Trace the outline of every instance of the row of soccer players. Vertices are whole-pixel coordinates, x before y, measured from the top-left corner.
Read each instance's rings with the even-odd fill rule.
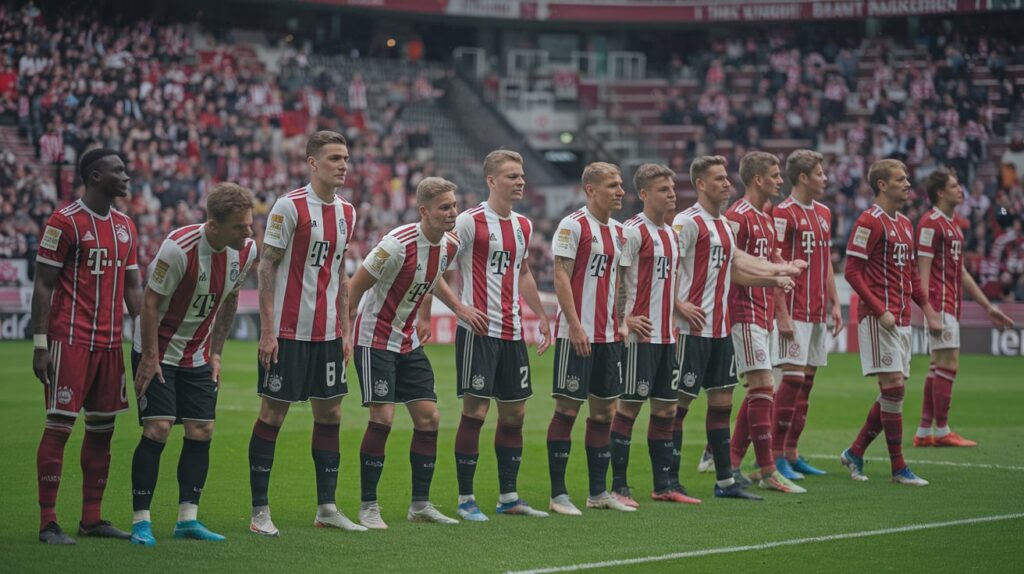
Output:
[[[315,421],[312,442],[318,499],[315,524],[353,530],[385,528],[375,494],[396,402],[406,403],[415,427],[410,451],[413,491],[409,520],[454,523],[429,503],[438,425],[432,370],[420,346],[429,336],[430,292],[455,311],[460,324],[457,336],[458,392],[464,403],[456,444],[461,517],[486,521],[472,494],[480,433],[492,397],[498,401],[499,421],[495,440],[501,496],[496,512],[541,516],[516,494],[525,401],[532,391],[519,307],[520,295],[540,318],[543,353],[552,338],[526,258],[533,225],[511,209],[525,185],[522,157],[511,151],[494,151],[485,161],[489,200],[457,217],[455,185],[429,177],[416,189],[421,221],[389,232],[349,281],[342,262],[354,225],[354,208],[334,193],[344,184],[349,159],[346,142],[339,134],[318,131],[307,142],[311,184],[279,198],[270,215],[258,268],[261,323],[258,392],[264,398],[249,446],[253,532],[276,536],[267,496],[277,434],[292,402],[310,400]],[[554,383],[556,410],[547,431],[553,512],[580,515],[564,488],[571,429],[582,402],[590,401],[586,438],[591,508],[636,509],[625,482],[631,427],[643,401],[653,399],[648,444],[654,471],[654,499],[694,503],[677,480],[682,421],[700,386],[710,391],[706,433],[718,470],[716,496],[754,499],[732,475],[745,444],[729,459],[729,417],[737,363],[751,387],[736,427],[738,438],[753,437],[763,486],[790,493],[801,490],[775,469],[771,437],[770,335],[774,299],[791,297],[779,317],[781,363],[807,357],[824,325],[800,319],[826,307],[810,299],[826,290],[810,283],[815,271],[810,255],[827,248],[831,239],[806,235],[809,226],[827,235],[829,218],[776,215],[774,223],[759,210],[782,186],[778,159],[754,152],[740,164],[748,196],[721,217],[731,190],[723,158],[701,157],[690,167],[699,202],[664,225],[675,209],[674,174],[663,166],[644,165],[634,177],[645,211],[621,225],[611,218],[624,196],[620,171],[610,164],[590,164],[582,176],[588,205],[563,220],[554,239],[558,302]],[[41,243],[34,311],[36,375],[45,383],[48,417],[38,456],[42,541],[74,543],[58,526],[54,509],[64,445],[78,411],[86,409],[82,535],[129,537],[98,516],[106,476],[113,415],[127,409],[120,352],[120,301],[141,318],[132,359],[143,434],[133,459],[133,543],[155,545],[148,514],[162,450],[174,422],[184,423],[185,442],[178,468],[180,503],[176,537],[223,540],[195,519],[208,468],[221,351],[237,305],[237,292],[256,257],[251,235],[251,197],[240,187],[222,183],[207,198],[208,221],[172,232],[153,263],[145,296],[141,296],[132,221],[110,207],[114,197],[126,194],[128,177],[114,151],[96,150],[84,154],[80,165],[86,196],[52,216]],[[360,450],[362,503],[356,525],[334,506],[339,461],[338,434],[346,365],[353,353],[370,419]],[[805,193],[812,178],[825,186],[819,156],[803,151],[789,159],[786,175]],[[899,338],[874,345],[884,378],[910,358]],[[884,275],[885,306],[876,311],[884,331],[867,329],[864,337],[897,336],[891,310],[889,275],[866,273],[869,283]],[[872,184],[885,208],[887,181],[897,175],[872,171]],[[868,212],[850,244],[869,253]],[[461,297],[444,280],[445,271],[456,261],[462,276]],[[783,246],[792,237],[791,265],[774,256],[776,236]],[[859,459],[860,437],[843,460],[854,467]],[[613,495],[605,487],[609,460],[614,463]],[[883,380],[882,412],[894,410]],[[894,476],[913,474],[894,458]],[[809,201],[798,205],[803,210],[825,209]],[[820,277],[832,283],[830,266]],[[886,235],[874,238],[889,250]],[[924,304],[933,327],[936,315]],[[903,272],[907,261],[892,259]]]

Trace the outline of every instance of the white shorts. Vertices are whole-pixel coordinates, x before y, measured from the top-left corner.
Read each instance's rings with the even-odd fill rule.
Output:
[[[772,338],[772,360],[774,367],[786,364],[792,365],[821,367],[826,366],[829,346],[829,331],[826,323],[813,323],[797,321],[793,321],[794,329],[793,339],[784,339],[779,332],[776,324],[775,334]]]
[[[906,377],[910,377],[911,349],[912,331],[910,326],[896,326],[891,330],[881,327],[876,317],[868,316],[861,320],[858,326],[858,342],[860,349],[863,376],[867,376],[872,374],[900,372]]]
[[[732,337],[734,345],[736,362],[738,374],[742,374],[753,371],[762,370],[768,370],[772,368],[770,351],[773,332],[756,325],[747,323],[738,323],[732,327]]]
[[[934,336],[929,332],[929,343],[931,351],[946,349],[960,349],[960,331],[958,318],[948,313],[941,312],[942,332],[940,336]]]

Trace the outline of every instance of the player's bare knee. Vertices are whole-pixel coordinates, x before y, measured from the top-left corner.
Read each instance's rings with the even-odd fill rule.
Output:
[[[498,408],[499,422],[506,426],[522,426],[525,416],[525,401],[518,401],[509,403],[498,403]]]
[[[419,401],[424,404],[415,405],[415,408],[410,408],[410,413],[413,420],[413,425],[417,430],[436,431],[439,429],[440,419],[440,414],[435,403],[427,401]]]
[[[717,407],[730,406],[732,405],[732,388],[728,388],[726,389],[717,389],[708,391],[707,396],[708,405]]]
[[[213,421],[184,421],[184,432],[187,439],[207,442],[211,440],[215,426]]]
[[[902,373],[879,373],[879,386],[883,389],[894,389],[904,387],[904,377]]]
[[[589,418],[596,422],[603,423],[611,422],[616,412],[617,399],[608,400],[591,397],[589,403]]]
[[[663,418],[671,418],[675,416],[676,410],[676,403],[672,401],[664,401],[655,399],[651,401],[651,415]]]
[[[688,409],[691,404],[695,398],[688,395],[683,394],[679,394],[677,402],[678,407],[681,408]]]
[[[341,415],[341,398],[336,399],[322,400],[311,399],[311,409],[315,423],[332,425],[340,423]]]
[[[467,395],[463,399],[463,405],[462,414],[469,417],[481,420],[485,420],[490,407],[490,400]]]
[[[762,389],[771,388],[773,385],[773,381],[771,371],[765,370],[760,370],[749,372],[745,375],[748,388],[748,392],[757,389]]]
[[[394,415],[394,404],[371,404],[369,407],[369,420],[372,422],[392,427]]]
[[[619,401],[617,407],[617,411],[631,418],[636,418],[640,411],[643,403],[637,402]],[[653,403],[652,405],[652,412],[653,410]]]
[[[935,351],[935,364],[937,367],[949,370],[958,370],[958,356],[957,349],[942,349]]]
[[[259,420],[266,424],[277,427],[282,426],[285,418],[289,409],[289,403],[278,401],[264,397],[262,401],[259,416]]]
[[[161,443],[166,443],[173,425],[173,421],[167,420],[147,420],[143,422],[143,435],[149,439]]]
[[[555,404],[555,411],[558,413],[575,418],[579,413],[581,402],[561,397],[556,397]]]

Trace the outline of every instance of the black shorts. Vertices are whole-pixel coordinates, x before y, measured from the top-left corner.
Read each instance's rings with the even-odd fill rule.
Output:
[[[362,404],[365,406],[372,403],[380,404],[406,403],[424,400],[436,402],[437,398],[434,389],[434,374],[430,363],[422,347],[405,354],[362,346],[355,346],[354,359],[361,384]]]
[[[278,362],[271,364],[269,371],[263,369],[262,363],[258,367],[258,376],[257,395],[288,403],[302,402],[312,399],[326,400],[343,396],[348,392],[343,353],[343,343],[341,339],[320,342],[298,341],[278,338]]]
[[[457,396],[461,398],[466,394],[477,397],[507,402],[521,401],[532,397],[532,391],[530,370],[526,344],[523,340],[513,341],[478,335],[459,325],[456,335]]]
[[[696,398],[701,388],[708,391],[736,386],[738,382],[732,337],[712,338],[688,335],[681,335],[677,345],[677,360],[680,364],[679,379],[676,384],[678,393]]]
[[[218,391],[218,386],[212,377],[212,368],[209,364],[191,369],[160,364],[164,384],[154,377],[144,395],[137,399],[140,426],[145,420],[172,420],[176,425],[185,420],[204,422],[214,422]],[[132,373],[137,372],[141,358],[141,354],[133,350],[131,355]]]
[[[588,395],[603,399],[613,399],[622,395],[621,358],[623,345],[619,342],[591,344],[591,354],[587,357],[580,357],[573,349],[568,339],[558,338],[555,347],[554,370],[552,395],[583,401],[587,399]]]
[[[623,367],[623,393],[619,400],[630,402],[645,402],[648,398],[674,402],[677,398],[676,382],[679,368],[676,359],[676,344],[658,344],[638,342],[625,343]]]

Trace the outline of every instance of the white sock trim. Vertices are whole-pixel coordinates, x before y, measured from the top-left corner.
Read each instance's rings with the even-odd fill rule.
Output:
[[[150,510],[146,509],[147,510],[137,510],[133,512],[133,518],[132,525],[143,521],[151,521],[151,517]]]
[[[197,519],[198,505],[190,503],[184,502],[179,504],[178,518],[178,522],[192,521]]]

